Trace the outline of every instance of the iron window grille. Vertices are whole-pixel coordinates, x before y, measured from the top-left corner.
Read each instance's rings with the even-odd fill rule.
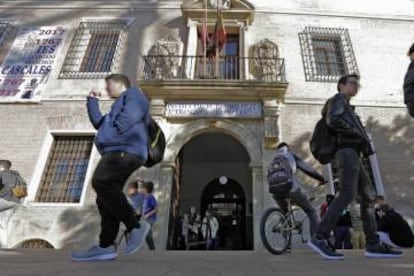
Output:
[[[36,202],[74,203],[79,203],[81,198],[93,143],[93,136],[54,136],[54,140],[45,166],[36,198]]]
[[[65,79],[92,79],[101,78],[112,72],[116,71],[116,67],[119,63],[120,59],[121,46],[126,34],[127,21],[122,20],[111,22],[81,22],[73,38],[65,60],[59,77]]]
[[[47,248],[49,249],[53,249],[53,247],[51,244],[44,240],[38,239],[31,239],[33,240],[28,240],[22,243],[19,247],[20,248],[25,249],[29,248],[30,249],[43,249]]]
[[[341,75],[353,73],[359,73],[357,64],[352,45],[349,34],[347,29],[335,28],[306,27],[304,31],[299,34],[305,77],[306,81],[323,82],[336,82]]]
[[[1,46],[10,34],[12,27],[10,23],[4,22],[0,22],[0,46]]]

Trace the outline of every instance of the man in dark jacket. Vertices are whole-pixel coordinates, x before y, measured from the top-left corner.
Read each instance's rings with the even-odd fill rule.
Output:
[[[103,116],[99,109],[98,99],[100,93],[92,91],[87,99],[88,114],[91,122],[98,131],[95,140],[95,144],[102,156],[95,170],[92,180],[92,186],[96,192],[97,196],[96,202],[101,216],[101,231],[98,244],[85,251],[73,252],[72,259],[76,261],[95,260],[108,260],[117,258],[115,241],[119,230],[120,222],[124,223],[126,227],[126,246],[124,254],[129,255],[140,249],[150,228],[147,222],[139,223],[123,191],[123,187],[130,174],[139,168],[145,163],[147,158],[148,126],[150,118],[148,101],[141,91],[130,87],[129,79],[125,75],[115,74],[106,77],[106,89],[110,98],[115,99],[109,113]]]
[[[409,113],[413,118],[414,116],[414,43],[410,48],[408,52],[408,56],[410,57],[411,62],[410,64],[407,72],[404,79],[404,83],[403,87],[404,91],[404,102],[406,105]]]
[[[412,231],[409,225],[402,216],[387,204],[380,204],[380,218],[378,226],[378,233],[380,237],[383,242],[391,245],[395,245],[399,247],[406,248],[412,248],[414,245],[414,236]]]
[[[337,197],[333,201],[321,222],[317,234],[309,241],[309,246],[323,257],[327,259],[338,260],[344,259],[344,255],[335,251],[328,241],[330,232],[334,229],[339,218],[345,209],[352,201],[358,192],[361,198],[361,213],[367,242],[365,255],[368,257],[400,257],[402,253],[380,244],[378,235],[376,234],[377,228],[372,204],[375,196],[374,190],[369,177],[361,161],[361,157],[374,154],[367,134],[359,118],[354,111],[354,107],[350,105],[350,99],[358,94],[359,84],[359,76],[354,74],[344,76],[339,79],[337,87],[338,93],[327,101],[322,112],[327,124],[336,136],[337,148],[335,154],[335,161],[339,174],[339,192]]]

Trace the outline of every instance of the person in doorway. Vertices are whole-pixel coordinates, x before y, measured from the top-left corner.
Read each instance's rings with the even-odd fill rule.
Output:
[[[377,228],[375,221],[373,206],[374,194],[374,188],[366,171],[361,161],[361,157],[372,155],[373,153],[369,138],[359,118],[355,112],[354,107],[350,105],[350,101],[358,92],[360,86],[359,81],[359,76],[355,74],[351,74],[340,77],[337,86],[338,93],[334,96],[328,99],[322,111],[323,118],[325,118],[328,126],[336,137],[336,150],[334,159],[339,173],[339,192],[337,197],[333,201],[327,211],[320,224],[316,234],[308,243],[309,247],[326,259],[335,260],[344,260],[344,255],[336,251],[330,244],[328,240],[330,232],[334,229],[340,216],[345,208],[354,200],[355,196],[359,193],[361,200],[361,214],[364,226],[364,230],[366,238],[366,247],[365,254],[367,257],[386,258],[402,256],[402,252],[394,250],[390,247],[382,244],[376,232]]]
[[[405,75],[403,88],[404,90],[404,102],[410,115],[414,118],[414,45],[413,43],[409,49],[408,54],[411,62]]]
[[[144,240],[150,228],[149,224],[145,222],[139,222],[123,191],[123,187],[130,174],[141,167],[146,162],[148,154],[148,126],[150,121],[149,108],[149,102],[143,93],[135,88],[131,88],[129,79],[125,76],[120,74],[112,74],[105,78],[107,92],[110,98],[115,100],[109,112],[103,116],[100,111],[98,100],[101,93],[92,90],[87,98],[87,107],[89,118],[93,126],[98,130],[95,139],[95,144],[102,156],[96,168],[92,178],[92,186],[97,195],[96,201],[101,218],[101,230],[99,238],[99,243],[84,251],[74,251],[71,256],[73,261],[106,260],[111,260],[117,258],[116,246],[115,242],[121,222],[125,225],[127,230],[125,231],[126,243],[124,254],[129,255],[138,251],[143,245]]]
[[[21,177],[20,173],[14,170],[11,170],[12,163],[8,160],[0,160],[0,211],[3,209],[8,209],[7,206],[12,207],[21,202],[22,199],[27,196],[27,185],[25,180]]]
[[[335,195],[329,194],[327,194],[326,197],[326,201],[321,204],[320,209],[320,218],[324,218],[322,217],[324,216],[326,212],[329,207],[329,206],[335,197]]]
[[[279,155],[286,157],[289,161],[289,165],[293,174],[293,184],[291,189],[288,195],[284,194],[274,194],[273,197],[276,202],[282,211],[286,214],[288,211],[288,205],[286,200],[287,196],[304,211],[307,215],[309,219],[310,223],[310,229],[311,235],[315,233],[319,224],[320,219],[316,210],[312,205],[305,194],[301,191],[301,184],[296,174],[298,169],[314,179],[318,180],[321,185],[326,184],[325,178],[318,172],[294,153],[290,151],[289,145],[283,142],[278,145],[275,158]]]
[[[414,236],[412,231],[409,225],[402,215],[397,212],[387,204],[384,203],[379,206],[380,210],[379,214],[380,218],[378,226],[378,233],[382,242],[389,245],[404,248],[410,248],[414,247]]]
[[[350,212],[347,207],[343,212],[338,221],[334,231],[335,241],[335,248],[338,249],[352,249],[351,236],[351,229],[352,225],[351,221]]]
[[[206,249],[209,250],[216,250],[218,247],[218,239],[219,223],[217,218],[213,215],[211,211],[208,210],[202,222],[202,226],[201,229],[203,236],[203,237],[206,242]]]
[[[180,239],[181,237],[180,244],[182,249],[188,250],[188,238],[190,226],[189,218],[189,214],[185,213],[182,218],[181,222],[181,226],[180,228],[181,232]]]
[[[153,226],[157,219],[157,208],[158,210],[157,204],[158,206],[157,201],[153,195],[154,188],[154,184],[150,181],[143,182],[144,203],[143,204],[142,215],[143,219],[147,221],[151,226],[151,228],[148,233],[146,237],[146,241],[148,246],[150,250],[155,250],[155,245],[153,239],[153,232],[152,230]]]
[[[140,220],[142,215],[142,211],[145,195],[139,190],[142,185],[143,185],[143,181],[139,179],[137,179],[137,180],[129,184],[128,189],[128,200],[133,209],[134,212],[138,220]]]
[[[233,250],[237,250],[241,249],[241,217],[238,211],[234,210],[232,212],[232,223],[231,227],[232,231],[232,248]]]
[[[351,205],[350,209],[350,213],[352,226],[351,232],[353,249],[365,249],[365,235],[363,229],[363,224],[361,216],[361,212],[360,209],[361,209],[359,201],[354,201]]]

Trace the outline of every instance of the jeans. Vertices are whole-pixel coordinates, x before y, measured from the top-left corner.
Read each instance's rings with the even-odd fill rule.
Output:
[[[296,205],[297,205],[305,212],[309,219],[310,223],[310,231],[311,235],[314,235],[317,231],[319,224],[320,220],[316,210],[315,209],[311,204],[308,199],[306,195],[299,189],[297,189],[289,194],[289,196]],[[285,196],[280,196],[274,195],[274,198],[279,207],[285,215],[288,211],[288,208]]]
[[[150,223],[151,227],[146,237],[146,242],[148,246],[149,249],[151,250],[155,250],[155,246],[153,238],[153,233],[152,229],[153,227],[153,223],[149,222],[148,220],[148,223]]]
[[[345,208],[350,204],[357,194],[359,194],[361,198],[361,216],[363,223],[363,227],[366,238],[367,245],[379,244],[379,238],[376,233],[377,227],[374,214],[373,203],[375,196],[374,188],[365,169],[362,164],[359,155],[357,151],[351,148],[345,148],[337,150],[335,157],[339,174],[339,195],[333,200],[319,226],[317,237],[326,239],[329,237],[329,233],[334,229],[340,216]]]
[[[103,155],[96,168],[92,180],[92,186],[97,193],[97,197],[96,201],[101,218],[101,230],[99,238],[99,243],[101,247],[107,247],[114,244],[116,238],[119,230],[120,222],[124,223],[128,232],[138,225],[138,221],[131,206],[128,202],[123,190],[124,185],[130,174],[142,166],[144,161],[136,155],[122,152],[110,152]]]
[[[350,228],[346,226],[337,226],[335,229],[334,233],[335,235],[335,248],[338,249],[352,249],[353,247],[351,241],[351,235]]]

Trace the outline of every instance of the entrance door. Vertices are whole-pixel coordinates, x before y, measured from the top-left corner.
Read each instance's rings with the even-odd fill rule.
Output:
[[[226,250],[237,250],[246,249],[246,201],[244,192],[242,187],[235,181],[222,176],[222,177],[214,180],[207,185],[202,195],[201,212],[204,213],[208,210],[214,215],[215,215],[219,222],[219,232],[218,236],[219,242],[219,249]]]
[[[188,228],[197,229],[188,227],[197,225],[194,221],[199,221],[203,219],[206,210],[211,209],[216,213],[221,224],[220,231],[220,249],[253,249],[253,226],[252,205],[253,201],[252,194],[252,173],[250,167],[250,157],[242,144],[231,136],[221,133],[204,133],[193,138],[182,148],[179,154],[176,174],[171,199],[168,245],[168,249],[205,249],[202,236],[199,231],[187,237],[185,235]],[[186,237],[190,240],[186,244]]]

